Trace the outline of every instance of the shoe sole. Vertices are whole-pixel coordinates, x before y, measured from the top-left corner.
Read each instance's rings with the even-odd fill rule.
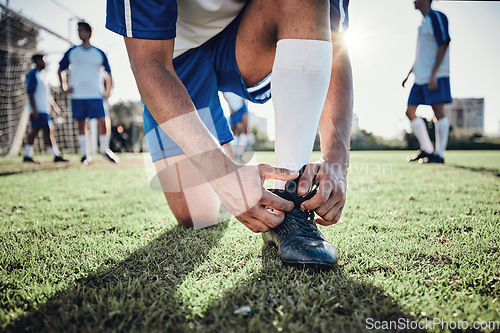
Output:
[[[337,265],[337,260],[333,263],[328,263],[313,261],[290,261],[284,260],[280,258],[281,261],[284,265],[294,267],[305,267],[313,269],[327,270],[331,270],[333,268]],[[264,244],[271,247],[277,248],[277,244],[271,239],[267,240],[263,238]]]
[[[297,261],[292,262],[284,260],[281,260],[284,265],[294,267],[303,267],[313,269],[325,270],[329,270],[333,269],[336,265],[337,263],[330,264],[319,262],[295,262]]]

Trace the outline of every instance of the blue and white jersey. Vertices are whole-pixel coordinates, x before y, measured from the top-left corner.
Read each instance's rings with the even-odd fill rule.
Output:
[[[171,0],[143,0],[139,1],[125,0],[107,0],[107,9],[106,28],[126,37],[146,39],[162,40],[175,38],[174,58],[190,49],[198,47],[223,30],[239,14],[246,4],[248,0],[185,0],[181,1]],[[330,0],[330,7],[331,31],[341,31],[347,28],[348,22],[348,8],[349,0]]]
[[[62,70],[70,69],[69,83],[69,87],[73,88],[72,99],[95,99],[102,98],[104,89],[103,80],[103,68],[106,73],[111,73],[111,71],[107,57],[103,51],[93,46],[86,48],[82,45],[71,47],[65,54],[59,64],[59,68]]]
[[[27,74],[26,79],[26,91],[29,93],[34,95],[35,104],[38,113],[42,113],[49,114],[51,109],[50,108],[49,95],[50,97],[50,89],[43,74],[35,68]],[[32,104],[28,101],[30,112],[31,115],[33,113]]]
[[[424,17],[421,25],[418,30],[416,57],[415,63],[413,69],[416,84],[428,84],[436,58],[438,47],[451,41],[448,29],[448,20],[445,14],[438,11],[430,10]],[[448,49],[438,70],[437,74],[437,78],[449,77],[449,49]]]

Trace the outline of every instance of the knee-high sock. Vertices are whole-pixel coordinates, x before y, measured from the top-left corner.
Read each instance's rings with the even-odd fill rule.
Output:
[[[104,134],[100,134],[99,136],[99,140],[100,152],[101,154],[105,154],[107,149],[109,148],[109,146],[108,135]]]
[[[424,151],[429,154],[433,152],[433,148],[432,143],[428,134],[427,129],[425,123],[423,119],[419,117],[417,117],[411,121],[411,125],[413,132],[417,139],[420,145],[420,149]]]
[[[32,157],[33,151],[33,145],[27,144],[25,144],[25,152],[24,156],[27,157]]]
[[[60,151],[59,151],[57,146],[54,142],[48,149],[51,154],[55,157],[60,156]]]
[[[87,154],[87,138],[85,134],[81,135],[78,135],[78,140],[81,152],[82,152],[82,154],[86,156]]]
[[[332,64],[332,44],[326,41],[314,40],[285,39],[278,41],[271,82],[271,90],[275,113],[275,138],[276,166],[297,170],[309,162],[319,121],[326,99],[330,80]],[[285,182],[277,181],[275,187],[282,187]]]
[[[435,129],[436,145],[435,154],[440,155],[438,156],[443,157],[447,145],[449,133],[450,125],[449,121],[447,117],[446,117],[439,119],[435,124]]]

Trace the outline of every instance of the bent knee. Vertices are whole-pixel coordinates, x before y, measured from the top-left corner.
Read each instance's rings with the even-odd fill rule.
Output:
[[[178,224],[187,228],[194,228],[198,229],[203,228],[214,225],[218,223],[219,208],[219,204],[215,202],[211,204],[207,204],[207,202],[203,202],[201,207],[193,205],[187,205],[190,207],[185,207],[185,209],[180,210],[178,209],[173,212]]]
[[[415,110],[409,109],[407,109],[405,113],[408,118],[410,121],[416,118],[416,114]]]

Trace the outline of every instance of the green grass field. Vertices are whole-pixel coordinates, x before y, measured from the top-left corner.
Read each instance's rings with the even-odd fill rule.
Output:
[[[234,219],[205,230],[187,230],[177,226],[162,194],[149,189],[141,156],[125,155],[118,166],[99,159],[89,166],[81,166],[76,155],[69,165],[54,165],[49,156],[42,156],[40,166],[23,165],[19,159],[0,158],[0,331],[63,331],[86,332],[110,331],[213,332],[359,332],[374,327],[396,330],[381,325],[406,323],[407,332],[419,322],[425,331],[442,331],[443,326],[422,326],[435,318],[448,321],[448,332],[459,321],[472,326],[475,321],[482,321],[483,331],[500,331],[500,151],[470,152],[449,151],[444,165],[421,165],[404,162],[409,152],[352,152],[348,188],[348,201],[341,221],[334,227],[319,227],[325,236],[340,250],[339,266],[329,273],[282,267],[273,248],[264,248],[259,234],[254,234]],[[272,153],[257,153],[258,162],[272,160]]]

